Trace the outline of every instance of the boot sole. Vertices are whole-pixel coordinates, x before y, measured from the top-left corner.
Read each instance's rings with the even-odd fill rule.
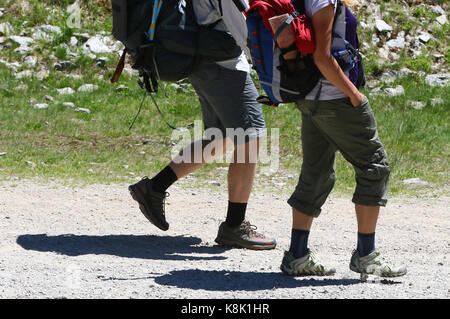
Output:
[[[243,248],[253,250],[270,250],[275,248],[276,244],[253,245],[249,245],[239,244],[233,241],[229,241],[219,238],[215,238],[215,242],[220,245],[225,246],[236,248]]]
[[[128,187],[131,197],[139,204],[139,208],[143,215],[154,225],[158,228],[166,232],[169,228],[169,224],[165,225],[161,224],[151,211],[145,207],[145,201],[143,200],[143,196],[139,190],[136,186],[131,185]]]

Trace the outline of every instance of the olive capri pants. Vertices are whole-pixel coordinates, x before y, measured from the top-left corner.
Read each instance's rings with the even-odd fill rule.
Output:
[[[387,201],[386,196],[388,187],[390,170],[388,164],[387,155],[378,136],[377,127],[374,115],[366,98],[360,106],[353,107],[349,98],[344,98],[318,102],[316,110],[311,116],[310,112],[314,101],[303,100],[296,103],[302,114],[302,137],[303,160],[300,177],[294,192],[288,200],[288,204],[304,214],[314,217],[320,216],[321,208],[332,189],[336,179],[334,168],[335,155],[336,151],[340,151],[344,158],[353,165],[356,177],[356,187],[352,201],[356,204],[371,206],[385,206]]]

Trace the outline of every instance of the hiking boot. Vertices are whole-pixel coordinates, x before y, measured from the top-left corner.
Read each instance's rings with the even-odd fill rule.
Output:
[[[305,256],[299,258],[295,258],[293,254],[289,251],[285,251],[281,266],[280,267],[283,273],[292,276],[332,276],[336,272],[334,268],[328,268],[321,264],[316,261],[314,255],[310,249]]]
[[[375,275],[381,277],[397,277],[405,275],[407,272],[406,266],[396,266],[381,257],[381,253],[377,250],[374,251],[368,255],[363,257],[360,257],[356,249],[355,251],[354,249],[349,266],[352,271],[363,274]]]
[[[142,180],[135,184],[129,186],[128,188],[133,199],[139,203],[139,207],[144,216],[153,224],[160,229],[164,231],[168,230],[169,226],[166,220],[165,215],[165,199],[168,195],[168,193],[162,193],[154,191],[152,187],[152,181],[145,176]]]
[[[234,227],[228,226],[226,222],[222,222],[219,228],[218,234],[215,242],[220,245],[251,249],[254,250],[267,250],[275,248],[276,244],[276,239],[267,238],[263,235],[257,232],[256,231],[257,227],[251,224],[247,221],[243,221],[240,226]]]

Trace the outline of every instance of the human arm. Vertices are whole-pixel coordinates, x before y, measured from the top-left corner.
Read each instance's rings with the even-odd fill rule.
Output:
[[[331,53],[331,47],[334,12],[334,8],[330,5],[316,12],[312,17],[312,23],[315,34],[316,42],[316,49],[313,55],[314,61],[324,77],[336,87],[350,98],[352,105],[357,106],[361,104],[365,98],[365,97],[356,87],[344,73]]]

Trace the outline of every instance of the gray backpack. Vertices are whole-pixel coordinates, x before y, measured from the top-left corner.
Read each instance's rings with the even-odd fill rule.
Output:
[[[123,68],[126,53],[130,53],[133,63],[133,68],[139,70],[140,74],[144,79],[143,83],[148,92],[158,92],[158,80],[174,82],[185,78],[191,74],[197,65],[202,61],[222,61],[237,57],[243,52],[232,36],[227,32],[220,31],[213,29],[221,20],[209,26],[199,26],[191,2],[196,0],[112,0],[113,18],[113,36],[125,45],[125,49],[111,82],[116,83]],[[158,3],[162,3],[157,16],[157,21],[153,31],[154,37],[150,37],[150,26],[154,12],[157,8]]]

